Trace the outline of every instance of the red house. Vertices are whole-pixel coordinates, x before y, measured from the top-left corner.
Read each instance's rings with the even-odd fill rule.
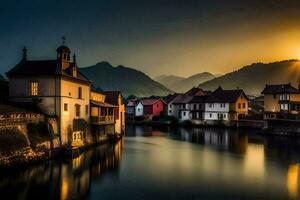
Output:
[[[143,115],[146,117],[152,118],[154,116],[158,116],[164,111],[164,107],[166,103],[160,98],[161,99],[143,99],[138,103],[141,103],[143,107]]]

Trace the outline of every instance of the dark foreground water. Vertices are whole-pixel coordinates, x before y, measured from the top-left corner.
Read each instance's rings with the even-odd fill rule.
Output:
[[[1,171],[0,178],[0,199],[119,199],[237,199],[300,199],[299,181],[300,141],[294,138],[276,137],[263,137],[250,130],[201,129],[155,130],[149,127],[128,127],[127,136],[115,145],[104,145],[93,149],[72,160],[62,161],[53,161],[21,170]]]

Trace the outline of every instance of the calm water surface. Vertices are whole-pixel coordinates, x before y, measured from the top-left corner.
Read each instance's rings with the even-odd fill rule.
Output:
[[[20,170],[2,171],[0,175],[0,185],[1,199],[7,195],[10,199],[300,199],[299,180],[300,146],[300,140],[294,138],[278,137],[263,137],[250,130],[198,129],[156,130],[150,127],[130,126],[127,131],[127,136],[115,145],[104,145],[93,149],[72,160],[58,161],[51,161],[47,163]]]

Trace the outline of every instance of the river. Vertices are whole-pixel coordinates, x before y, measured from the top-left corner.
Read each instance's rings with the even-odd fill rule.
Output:
[[[10,199],[296,199],[300,199],[299,182],[300,140],[295,138],[272,136],[265,137],[252,130],[235,130],[204,128],[185,129],[181,128],[173,130],[169,129],[155,129],[151,127],[128,126],[126,136],[120,141],[114,145],[106,144],[92,149],[82,154],[78,158],[71,160],[55,160],[22,169],[14,169],[0,172],[0,188],[1,196]]]

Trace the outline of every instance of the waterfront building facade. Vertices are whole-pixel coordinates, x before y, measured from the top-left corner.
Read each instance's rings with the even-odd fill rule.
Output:
[[[27,60],[27,50],[23,48],[23,59],[6,74],[9,80],[9,100],[16,103],[35,104],[42,112],[46,114],[53,124],[54,134],[59,135],[59,142],[61,146],[68,145],[80,145],[84,143],[90,143],[92,139],[88,127],[90,117],[89,108],[91,81],[78,70],[75,54],[74,54],[72,62],[70,58],[71,52],[67,46],[63,45],[56,49],[57,56],[56,59],[50,60]]]
[[[105,91],[104,93],[106,97],[105,100],[105,102],[110,104],[116,106],[114,109],[115,130],[115,133],[120,134],[126,133],[125,132],[125,106],[123,100],[122,93],[119,91]]]
[[[291,85],[291,83],[287,83],[289,84],[270,85],[266,85],[262,93],[264,96],[264,119],[286,118],[293,115],[298,115],[300,112],[300,92],[299,88],[296,88]]]
[[[234,120],[238,120],[242,117],[248,114],[248,98],[246,94],[241,89],[231,90],[224,90],[220,87],[219,87],[211,94],[208,97],[205,101],[205,105],[204,120],[211,121],[209,120],[227,121]]]

